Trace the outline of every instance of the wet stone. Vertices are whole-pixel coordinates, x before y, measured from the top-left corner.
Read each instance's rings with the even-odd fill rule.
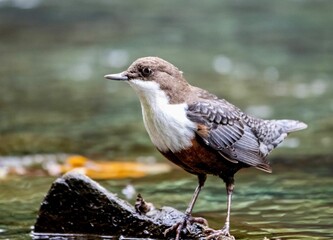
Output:
[[[171,207],[164,207],[160,209],[151,208],[153,210],[146,212],[137,211],[135,207],[111,193],[94,181],[84,175],[74,172],[70,172],[59,178],[53,183],[42,203],[35,223],[33,237],[40,239],[41,236],[52,235],[80,234],[120,237],[166,239],[164,235],[164,231],[183,219],[185,214]],[[189,231],[184,232],[182,239],[204,239],[205,235],[203,226],[194,223],[189,227]],[[170,239],[175,236],[169,236]]]

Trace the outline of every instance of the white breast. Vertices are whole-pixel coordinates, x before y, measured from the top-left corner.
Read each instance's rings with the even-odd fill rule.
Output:
[[[164,91],[160,90],[159,85],[153,81],[131,80],[129,83],[136,91],[140,99],[144,123],[151,140],[160,151],[166,151],[170,150],[174,152],[193,146],[191,141],[195,135],[196,124],[190,121],[186,116],[187,103],[177,104],[169,104],[169,100]]]

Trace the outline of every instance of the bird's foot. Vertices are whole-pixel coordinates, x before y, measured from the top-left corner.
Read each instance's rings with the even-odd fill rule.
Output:
[[[226,239],[223,237],[229,237],[231,239],[235,239],[230,233],[230,228],[228,224],[226,224],[223,228],[219,230],[215,230],[210,228],[206,228],[205,233],[205,234],[209,235],[206,238],[206,240],[213,240]]]
[[[181,221],[175,224],[169,228],[164,231],[164,236],[166,236],[170,234],[168,233],[175,232],[176,234],[175,240],[179,240],[182,232],[185,231],[190,231],[188,227],[194,223],[198,223],[201,224],[205,226],[208,226],[208,223],[206,219],[199,217],[192,217],[191,215],[187,214],[186,214],[183,221]]]

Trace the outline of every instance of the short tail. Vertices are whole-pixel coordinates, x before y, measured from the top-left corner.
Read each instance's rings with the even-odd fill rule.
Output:
[[[304,123],[300,121],[296,120],[276,120],[276,124],[280,126],[281,126],[285,133],[288,133],[297,131],[302,130],[307,128],[307,124]]]
[[[261,148],[260,150],[263,156],[266,156],[275,148],[287,137],[288,133],[298,131],[307,128],[307,126],[305,123],[295,120],[269,120],[268,124],[270,125],[271,129],[270,134],[268,134],[262,139]]]

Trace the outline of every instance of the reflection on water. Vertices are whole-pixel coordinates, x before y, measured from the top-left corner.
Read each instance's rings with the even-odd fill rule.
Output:
[[[32,238],[35,240],[78,240],[114,240],[118,239],[118,238],[111,236],[97,235],[93,235],[75,234],[32,234]],[[123,238],[121,239],[125,239],[127,238]]]
[[[262,239],[266,237],[270,239],[333,239],[333,233],[333,187],[332,170],[329,163],[320,160],[317,164],[302,161],[303,169],[298,169],[297,165],[286,162],[275,165],[273,174],[262,173],[254,169],[244,169],[236,177],[236,188],[233,200],[232,211],[232,233],[239,239]],[[29,239],[29,233],[33,224],[41,201],[54,179],[45,177],[13,177],[1,181],[0,188],[0,238],[19,239]],[[132,180],[102,181],[101,184],[111,191],[117,193],[120,197],[125,198],[123,189],[130,184],[148,200],[152,202],[158,207],[166,205],[173,206],[184,211],[196,185],[196,178],[185,173],[181,170],[174,170],[173,173],[169,173]],[[208,219],[211,227],[218,228],[224,223],[226,205],[226,198],[223,182],[213,177],[209,177],[196,205],[194,211],[196,216],[202,216]],[[92,236],[87,239],[100,239]],[[135,199],[128,200],[133,204]],[[316,171],[312,172],[315,166]]]

